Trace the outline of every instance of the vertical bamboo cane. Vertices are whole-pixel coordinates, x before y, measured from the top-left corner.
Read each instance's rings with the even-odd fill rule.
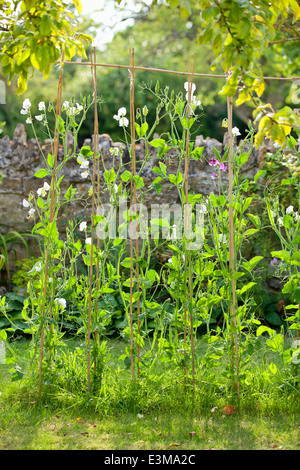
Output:
[[[237,327],[236,310],[236,303],[235,280],[233,279],[234,271],[234,260],[235,256],[234,239],[233,207],[231,205],[233,201],[233,196],[232,192],[233,188],[233,145],[232,122],[232,97],[227,97],[228,128],[228,145],[229,149],[228,158],[229,184],[229,253],[229,268],[232,278],[232,302],[230,306],[230,318],[233,322],[235,329],[234,341],[235,343],[235,360],[236,372],[238,373],[239,362],[238,355]],[[237,376],[237,381],[236,383],[238,396],[239,394],[239,381]],[[234,358],[231,359],[234,361]]]
[[[132,159],[133,168],[132,175],[134,176],[136,173],[136,162],[135,139],[135,115],[134,92],[134,49],[132,49],[131,54],[131,63],[132,67],[131,72],[133,78],[131,84],[132,82],[131,93],[131,101],[130,99],[131,107],[131,121],[132,125],[131,130],[131,136],[133,160]],[[137,234],[137,223],[136,226],[136,262],[136,277],[137,293],[139,293],[139,267],[138,263],[139,255],[139,242]],[[139,298],[137,298],[137,321],[138,335],[140,335],[140,305]],[[140,345],[138,341],[137,350],[137,375],[140,375],[139,363],[140,359]],[[137,193],[135,184],[133,185],[134,197],[134,210],[136,214],[137,208]]]
[[[135,130],[134,93],[134,51],[133,48],[130,52],[130,128],[131,138],[132,160],[132,168],[131,190],[130,213],[130,225],[132,222],[132,193],[134,193],[134,204],[136,209],[136,189],[133,181],[133,177],[135,174]],[[131,362],[131,368],[132,380],[134,383],[134,369],[133,346],[133,281],[133,239],[130,235],[130,260],[131,258],[130,267],[130,340]]]
[[[57,126],[57,119],[61,112],[62,85],[63,79],[63,74],[64,52],[62,55],[60,66],[60,71],[58,83],[57,98],[55,118],[54,141],[53,155],[54,159],[53,171],[51,183],[51,195],[49,217],[49,223],[53,222],[54,218],[55,192],[55,182],[57,165],[57,161],[59,138],[59,134]],[[49,242],[48,240],[47,245],[45,264],[44,281],[43,295],[44,301],[42,316],[44,320],[45,315],[46,303],[46,296],[48,275],[49,255]],[[41,390],[42,372],[42,366],[44,346],[44,327],[42,326],[41,334],[40,355],[39,374],[39,378],[38,393],[40,394]]]
[[[93,167],[92,186],[93,190],[92,195],[92,203],[91,226],[91,254],[89,276],[89,293],[88,316],[88,333],[87,356],[87,369],[88,391],[90,391],[90,356],[91,358],[90,349],[91,325],[91,317],[92,295],[92,285],[93,263],[94,245],[94,227],[95,205],[95,181],[96,167],[98,152],[98,125],[97,102],[96,72],[96,65],[93,64],[93,57],[91,52],[92,75],[93,79],[94,97],[95,104],[94,109],[94,152]],[[96,61],[94,58],[94,64]],[[94,54],[95,56],[95,49]]]
[[[185,163],[185,204],[188,209],[188,185],[189,163],[189,156],[190,134],[188,129],[186,140]],[[191,105],[192,87],[194,78],[195,62],[195,54],[194,59],[192,75],[190,77],[190,60],[188,63],[188,100],[187,117],[188,123],[190,118]],[[195,389],[195,377],[194,354],[193,324],[193,319],[192,310],[190,310],[190,324],[191,346],[192,371],[193,383],[193,389]],[[188,279],[189,287],[189,293],[190,309],[192,302],[192,283],[191,274],[190,255],[190,251],[188,254],[188,258],[185,251],[185,265],[188,265],[189,281]],[[185,226],[189,232],[190,227],[189,210],[185,210]],[[184,322],[185,326],[184,331],[184,342],[186,342],[186,320],[187,316],[186,307],[186,302],[184,308]],[[186,386],[186,366],[184,372],[184,382]]]
[[[94,149],[98,150],[96,155],[97,159],[97,201],[99,205],[100,197],[100,156],[98,155],[99,147],[98,124],[99,124],[98,120],[97,99],[97,78],[96,55],[96,49],[94,46],[93,50],[94,62],[94,66],[92,70],[93,83],[94,97],[95,101],[94,112],[94,141],[97,143],[94,143]],[[99,276],[100,265],[99,261],[99,257],[97,257],[96,276],[96,289],[99,290],[100,281]],[[97,320],[98,304],[98,296],[95,303],[95,317]],[[100,248],[100,239],[101,238],[97,237],[97,251],[99,254]],[[94,358],[94,370],[96,370],[96,366],[97,362],[96,358]],[[95,331],[94,336],[95,341],[97,341],[97,331]],[[93,191],[96,191],[96,187],[93,187]]]

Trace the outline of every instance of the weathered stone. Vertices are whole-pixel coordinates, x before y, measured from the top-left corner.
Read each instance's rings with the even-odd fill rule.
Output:
[[[5,231],[12,229],[26,231],[30,231],[34,222],[28,219],[28,210],[22,206],[22,198],[28,199],[30,193],[36,194],[37,190],[43,185],[44,181],[50,182],[49,177],[41,179],[33,176],[38,169],[45,167],[44,160],[41,154],[40,145],[46,159],[49,152],[53,154],[53,139],[47,139],[42,143],[30,138],[28,141],[23,123],[16,126],[12,141],[6,136],[0,139],[0,168],[4,178],[0,190],[1,223],[0,230]],[[69,220],[83,218],[89,221],[91,210],[91,199],[88,194],[91,187],[91,179],[82,177],[83,172],[74,155],[57,175],[59,177],[64,176],[61,185],[61,195],[65,193],[71,184],[76,190],[76,202],[64,206],[61,216],[60,227],[64,233]],[[151,188],[151,184],[158,175],[152,170],[159,165],[160,161],[157,157],[157,149],[149,145],[148,152],[145,158],[145,143],[142,142],[136,146],[136,169],[143,178],[146,191],[143,197],[143,203],[147,206],[154,204],[175,204],[180,202],[177,186],[170,182],[168,178],[161,182],[162,188],[159,194]],[[189,192],[206,195],[218,191],[218,183],[210,177],[215,169],[207,164],[214,154],[214,146],[222,157],[226,143],[226,137],[222,143],[215,139],[205,138],[201,135],[196,137],[195,147],[204,147],[202,161],[189,159],[188,180]],[[121,173],[127,170],[131,171],[130,153],[123,142],[113,142],[109,134],[100,134],[99,139],[99,147],[101,155],[96,167],[96,181],[98,177],[98,167],[101,181],[103,181],[104,170],[114,167],[116,174],[119,170],[121,159],[123,165],[121,169]],[[165,162],[167,166],[167,174],[176,174],[179,169],[184,176],[185,167],[184,158],[180,161],[177,150],[172,148],[168,152]],[[263,155],[270,149],[267,145],[257,151],[253,151],[244,170],[247,175],[255,175]],[[110,202],[110,195],[105,185],[100,186],[100,198],[103,203]],[[74,138],[69,134],[67,145],[68,150],[74,152]],[[89,139],[85,139],[82,146],[94,147],[94,135]],[[223,186],[226,190],[228,183],[228,177],[227,172],[221,174]],[[65,152],[61,144],[58,149],[58,162],[62,161]],[[122,184],[123,189],[130,191],[130,180],[127,184],[119,179],[115,183]],[[93,175],[93,163],[91,159],[88,171]],[[119,149],[119,155],[114,155],[109,149]],[[161,137],[157,134],[154,134],[153,139]],[[80,148],[76,148],[76,154],[80,153]]]
[[[13,137],[12,147],[14,148],[25,145],[27,141],[27,135],[26,133],[24,124],[19,123],[16,127],[14,132]]]

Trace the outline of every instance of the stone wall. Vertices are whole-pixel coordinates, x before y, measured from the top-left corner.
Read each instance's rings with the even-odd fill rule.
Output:
[[[46,167],[36,139],[28,139],[23,124],[17,124],[12,141],[6,135],[0,141],[0,171],[4,177],[0,188],[0,208],[1,214],[0,233],[5,233],[10,230],[16,230],[20,232],[26,232],[31,231],[34,222],[27,219],[28,212],[22,205],[23,198],[27,199],[30,192],[35,192],[45,181],[34,176],[37,169]],[[191,160],[189,164],[189,190],[197,194],[201,193],[205,195],[216,190],[216,183],[211,179],[212,167],[207,163],[214,154],[213,147],[217,148],[221,155],[226,144],[227,135],[225,134],[223,143],[211,138],[204,139],[202,135],[198,136],[195,141],[195,147],[204,147],[202,161]],[[90,180],[81,178],[82,171],[75,158],[68,162],[59,176],[63,174],[62,191],[66,190],[71,184],[78,190],[78,195],[84,196],[90,188]],[[172,204],[178,202],[178,195],[176,187],[170,183],[163,185],[163,189],[159,195],[153,190],[146,193],[144,201],[145,205],[153,203],[168,203]],[[113,147],[125,148],[123,144],[113,141],[108,134],[99,135],[99,142],[105,167],[110,170],[114,161],[109,149]],[[263,147],[257,151],[253,151],[244,169],[247,174],[254,175],[258,168],[265,152],[271,149],[267,147]],[[149,187],[151,183],[157,176],[151,169],[159,164],[154,147],[151,156],[146,164],[142,174],[145,186]],[[90,213],[90,206],[82,202],[71,205],[68,212],[64,212],[62,216],[66,223],[69,217],[85,216],[87,221]],[[176,172],[178,161],[176,151],[170,150],[168,156],[168,173]],[[51,151],[51,140],[46,140],[40,144],[46,156]],[[136,160],[141,161],[144,157],[144,150],[142,145],[137,145],[136,150]],[[101,192],[101,198],[104,203],[108,200],[108,194],[102,187]],[[90,145],[93,149],[94,141],[93,137],[84,141],[82,145]],[[60,145],[58,155],[58,162],[63,159],[63,150]],[[71,135],[67,146],[71,147],[75,145]],[[226,186],[227,180],[227,172],[221,175]],[[100,166],[101,176],[104,170],[102,162]],[[116,170],[119,164],[116,157],[115,164]],[[130,171],[130,164],[126,165]],[[123,158],[127,154],[123,152]],[[183,165],[180,171],[184,171]]]

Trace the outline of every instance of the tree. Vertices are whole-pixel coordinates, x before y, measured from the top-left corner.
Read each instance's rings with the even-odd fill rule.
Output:
[[[60,59],[63,53],[65,60],[69,60],[76,54],[86,58],[84,44],[92,42],[92,37],[86,34],[77,32],[77,22],[71,9],[61,0],[22,0],[6,1],[0,0],[0,60],[3,76],[7,78],[9,85],[13,77],[18,76],[18,86],[15,94],[22,94],[27,88],[28,77],[35,69],[40,71],[43,75],[44,79],[48,77],[50,72],[50,66]],[[82,9],[80,0],[72,0],[79,14]]]
[[[253,117],[258,129],[255,139],[257,147],[261,144],[265,136],[284,146],[287,138],[293,128],[299,131],[300,127],[300,119],[290,106],[286,106],[276,111],[271,104],[262,102],[262,96],[265,90],[265,82],[263,74],[264,59],[272,54],[277,55],[284,49],[286,60],[293,55],[295,48],[290,44],[297,44],[300,38],[300,9],[299,2],[295,0],[277,0],[273,1],[263,0],[165,0],[170,8],[176,10],[183,17],[197,25],[197,32],[194,38],[198,45],[211,44],[215,57],[211,65],[212,71],[220,64],[227,75],[227,80],[220,93],[226,96],[234,96],[236,107],[245,103],[254,106]],[[162,3],[157,0],[153,0],[152,7],[157,7]],[[119,4],[124,0],[114,0]]]

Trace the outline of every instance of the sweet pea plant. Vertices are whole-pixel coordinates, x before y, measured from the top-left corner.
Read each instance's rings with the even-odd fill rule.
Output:
[[[284,350],[284,337],[274,333],[270,328],[266,329],[271,338],[268,345],[282,357],[283,364],[287,367],[292,366],[297,374],[300,362],[300,342],[299,338],[300,326],[300,255],[299,246],[300,238],[299,234],[300,224],[300,200],[299,183],[297,175],[297,171],[299,166],[299,150],[297,150],[296,140],[291,136],[288,140],[289,154],[287,160],[279,149],[279,153],[283,161],[285,160],[287,168],[290,174],[288,178],[284,178],[281,182],[282,187],[291,187],[296,194],[295,203],[285,208],[283,204],[279,199],[278,195],[270,194],[266,194],[267,210],[271,226],[277,236],[281,246],[281,250],[272,251],[273,261],[275,261],[277,276],[282,279],[283,283],[282,293],[289,298],[290,304],[285,306],[286,317],[285,320],[288,326],[289,331],[296,331],[297,335],[290,348]]]
[[[89,97],[64,102],[56,122],[64,153],[54,172],[54,154],[43,155],[45,166],[34,175],[41,180],[41,187],[23,200],[23,205],[34,224],[33,232],[40,237],[41,257],[30,271],[31,277],[22,315],[29,327],[24,332],[32,335],[32,346],[28,351],[31,368],[36,375],[41,332],[45,331],[45,353],[43,357],[43,381],[72,390],[86,390],[86,354],[91,333],[90,349],[92,360],[92,393],[104,397],[111,393],[103,385],[107,355],[107,338],[113,321],[125,343],[125,350],[119,358],[123,368],[137,369],[137,387],[145,380],[158,381],[165,376],[169,384],[184,384],[185,390],[201,391],[203,387],[225,391],[238,391],[257,386],[258,380],[254,360],[261,352],[263,334],[268,333],[267,347],[280,352],[286,366],[286,383],[295,372],[289,366],[297,366],[298,350],[285,352],[281,334],[263,325],[257,317],[252,291],[258,279],[258,268],[263,256],[244,257],[244,245],[262,229],[260,217],[252,211],[252,189],[258,187],[261,171],[253,177],[243,177],[243,165],[249,160],[254,138],[253,128],[231,156],[229,147],[222,156],[214,147],[214,156],[208,160],[214,189],[208,196],[193,193],[188,185],[189,161],[204,159],[203,147],[196,147],[191,138],[193,128],[201,118],[201,103],[195,95],[196,85],[187,82],[177,96],[174,91],[144,85],[143,92],[150,92],[157,101],[154,123],[150,122],[147,106],[135,111],[135,144],[140,143],[144,149],[144,157],[132,167],[134,152],[126,107],[121,107],[113,116],[123,133],[124,146],[110,148],[112,164],[108,168],[101,153],[95,155],[95,147],[82,147],[79,154],[76,149],[81,126],[93,102]],[[285,262],[282,269],[287,281],[284,288],[286,292],[296,291],[293,301],[298,301],[299,279],[298,233],[299,229],[299,213],[290,207],[277,219],[279,207],[266,198],[271,224],[283,243],[283,250],[272,254]],[[166,185],[177,191],[180,211],[169,217],[151,216],[149,224],[143,203],[149,194],[161,194]],[[91,236],[91,219],[70,220],[63,236],[59,226],[61,215],[79,202],[87,204],[92,194],[96,198],[97,212],[93,217],[96,238]],[[84,198],[71,186],[63,191],[64,165],[74,159],[81,179],[90,186]],[[29,100],[25,100],[21,111],[26,117],[26,123],[33,126],[37,120],[53,138],[47,117],[53,106],[41,102],[38,107],[40,114],[32,113]],[[65,331],[69,323],[83,342],[73,353],[69,352]],[[229,265],[229,207],[233,208],[234,238],[233,270]],[[143,173],[150,161],[156,177],[151,186],[146,188]],[[154,139],[161,119],[169,119],[170,131]],[[228,164],[233,166],[233,196],[230,203],[228,187]],[[88,327],[89,278],[90,269],[92,276],[91,300],[92,304],[90,331]],[[156,253],[168,252],[167,260],[157,269],[154,262]],[[289,319],[291,329],[299,329],[299,311]],[[270,364],[264,374],[270,378],[276,374],[275,365]],[[54,190],[54,219],[50,220],[52,186]],[[274,221],[281,220],[286,230],[285,237]],[[105,203],[99,193],[101,183],[101,194],[107,192],[109,203]],[[74,147],[67,146],[70,132],[74,138]],[[239,128],[233,126],[233,137],[240,136]],[[132,253],[128,254],[128,237],[131,238]],[[17,376],[22,376],[22,369],[18,363]],[[123,157],[127,151],[130,158],[126,163]],[[122,222],[116,227],[116,214]],[[287,267],[293,271],[286,275]],[[119,369],[113,374],[121,374]]]

